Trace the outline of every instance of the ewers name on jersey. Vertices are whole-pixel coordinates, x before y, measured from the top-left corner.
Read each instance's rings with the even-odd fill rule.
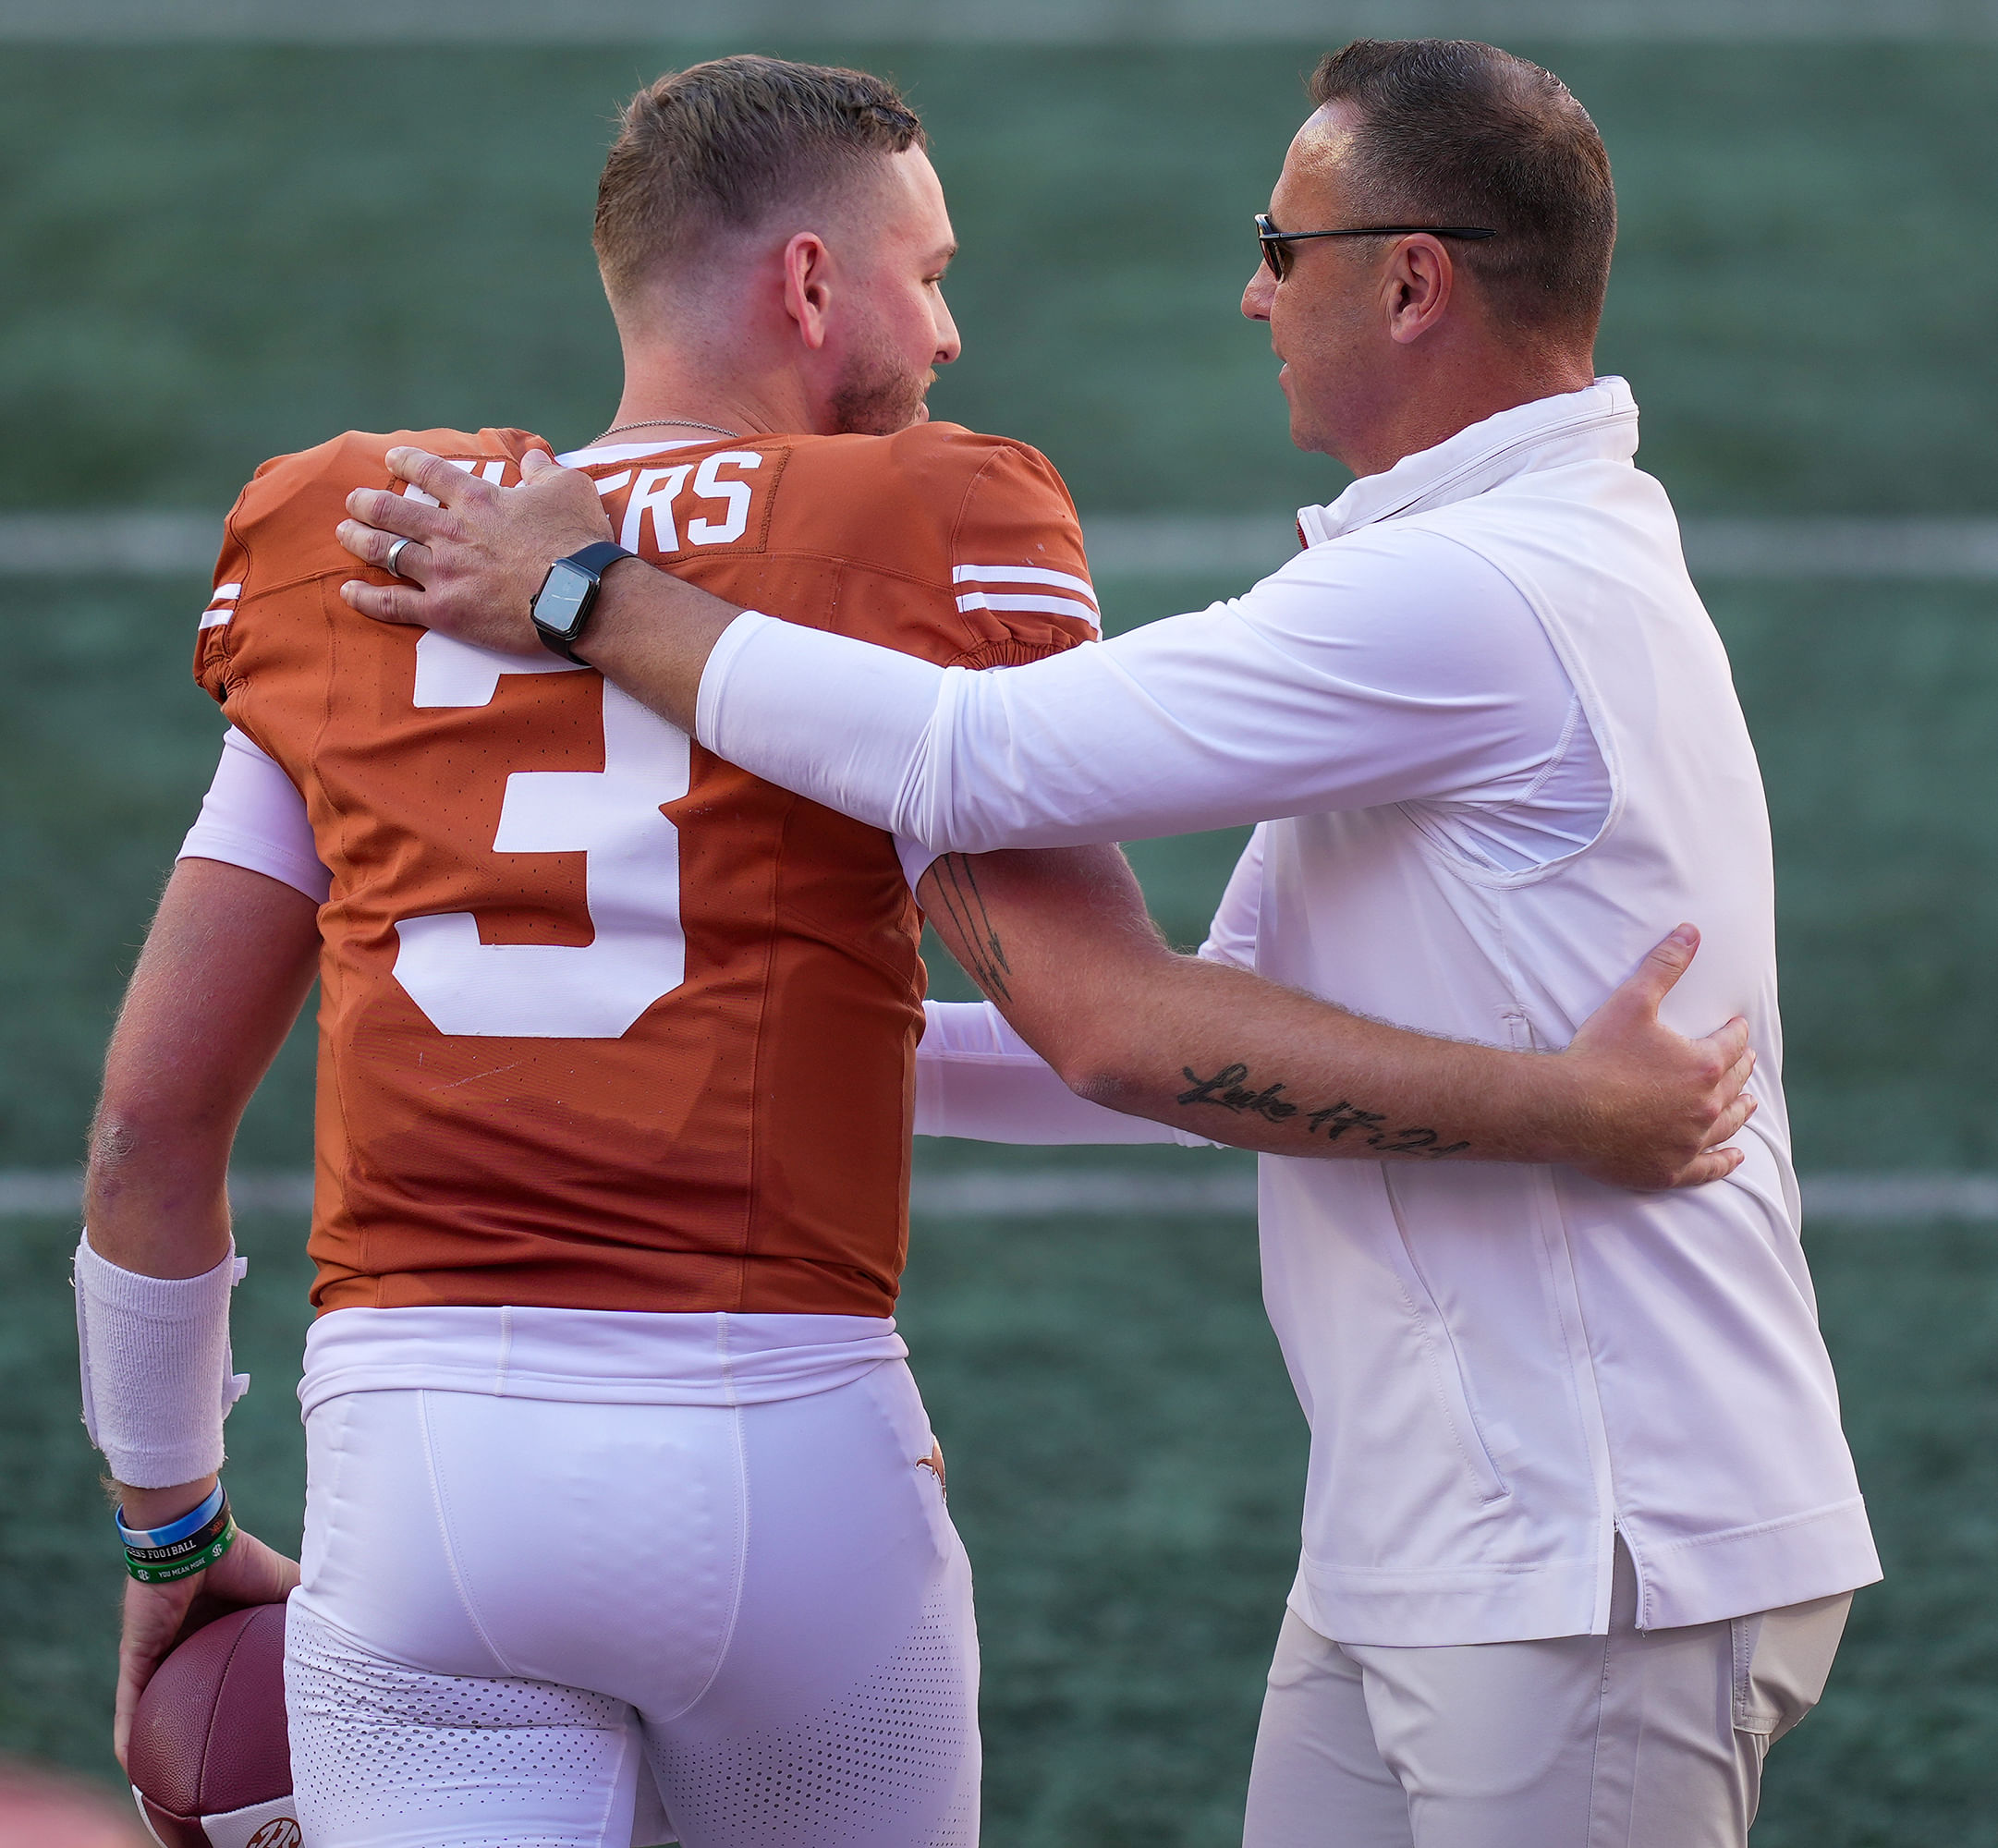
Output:
[[[889,837],[737,771],[585,668],[502,654],[356,615],[337,592],[358,570],[333,536],[353,487],[393,484],[383,456],[411,442],[507,485],[534,437],[494,430],[346,438],[264,466],[235,507],[196,654],[196,677],[299,789],[333,888],[323,908],[313,1297],[320,1308],[445,1304],[883,1315],[891,1310],[905,1250],[914,1050],[922,1023],[919,918]],[[622,542],[730,601],[949,663],[1002,667],[1061,650],[1092,635],[1096,611],[1073,508],[1054,468],[1030,449],[930,423],[890,437],[789,437],[582,451]]]

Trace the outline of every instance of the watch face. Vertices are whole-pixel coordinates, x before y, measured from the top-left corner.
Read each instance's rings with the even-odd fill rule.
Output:
[[[573,636],[594,582],[589,575],[565,560],[554,563],[531,608],[536,624],[566,638]]]

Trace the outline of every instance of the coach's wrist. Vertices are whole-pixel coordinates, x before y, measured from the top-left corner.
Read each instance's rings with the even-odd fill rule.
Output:
[[[635,593],[638,580],[654,578],[671,580],[669,575],[637,554],[629,553],[610,562],[602,572],[598,592],[586,632],[578,645],[578,652],[590,666],[598,664],[593,657],[601,650],[617,657],[621,644],[644,632],[645,613],[633,607],[642,600]]]
[[[708,657],[720,636],[743,612],[741,607],[719,599],[644,559],[615,560],[604,572],[586,635],[577,650],[581,658],[641,703],[692,736],[701,679]]]

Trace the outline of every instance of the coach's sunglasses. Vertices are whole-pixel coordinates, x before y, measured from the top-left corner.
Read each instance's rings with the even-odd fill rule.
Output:
[[[1282,280],[1287,275],[1291,261],[1287,244],[1310,239],[1377,236],[1401,236],[1419,233],[1466,239],[1484,239],[1499,235],[1492,228],[1423,225],[1388,225],[1310,231],[1278,231],[1268,213],[1256,213],[1255,220],[1263,262],[1276,279]]]

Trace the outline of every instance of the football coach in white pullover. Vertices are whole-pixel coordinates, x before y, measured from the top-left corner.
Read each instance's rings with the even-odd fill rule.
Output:
[[[1300,515],[1300,555],[1237,600],[1004,674],[948,670],[720,603],[637,562],[612,565],[580,647],[603,672],[738,765],[944,855],[981,855],[977,879],[1004,894],[1009,848],[1043,848],[1260,821],[1206,951],[1359,1011],[1463,1040],[1557,1049],[1675,918],[1698,919],[1706,947],[1665,1007],[1682,1031],[1740,1014],[1759,1059],[1743,1163],[1724,1180],[1675,1193],[1628,1194],[1566,1170],[1461,1161],[1261,1160],[1265,1297],[1312,1431],[1302,1557],[1273,1664],[1248,1803],[1250,1848],[1740,1848],[1756,1807],[1763,1754],[1820,1696],[1854,1588],[1879,1576],[1805,1267],[1781,1088],[1770,845],[1760,776],[1720,642],[1688,578],[1664,491],[1633,466],[1638,412],[1626,385],[1591,370],[1616,216],[1606,154],[1587,113],[1547,72],[1483,44],[1362,42],[1325,59],[1272,201],[1243,312],[1270,325],[1297,444],[1344,461],[1358,479],[1335,503]],[[513,492],[463,478],[443,508],[354,506],[421,545],[420,594],[348,586],[357,607],[504,649],[532,649],[523,606],[552,561],[603,535],[590,483],[548,467]],[[1059,1071],[1087,998],[1035,993],[1023,952],[1004,988],[1006,1017]],[[1295,1110],[1254,1072],[1188,1073],[1185,1128],[1233,1112]],[[1317,1112],[1325,1136],[1366,1140],[1375,1118],[1345,1104]],[[996,1028],[967,1059],[1040,1071]],[[931,1126],[978,1134],[977,1109],[931,1105]],[[349,525],[349,546],[372,559],[385,536]]]

